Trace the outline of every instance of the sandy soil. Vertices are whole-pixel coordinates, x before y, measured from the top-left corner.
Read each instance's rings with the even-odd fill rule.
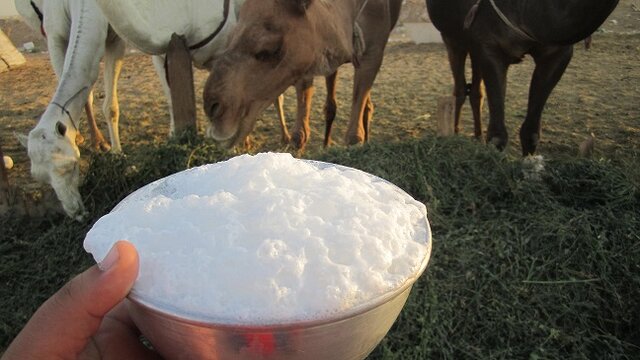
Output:
[[[577,45],[573,61],[549,100],[543,116],[543,137],[539,152],[548,156],[558,153],[576,153],[579,145],[592,131],[597,137],[596,156],[615,156],[629,148],[639,149],[640,123],[640,16],[639,1],[622,0],[615,12],[596,34],[590,52]],[[436,124],[432,116],[436,111],[437,98],[450,94],[452,82],[444,47],[436,44],[418,45],[402,42],[392,42],[388,47],[384,63],[373,91],[373,100],[376,107],[371,132],[371,141],[394,141],[435,134]],[[0,75],[0,142],[5,153],[13,158],[16,166],[9,172],[10,182],[30,192],[44,188],[29,178],[29,158],[12,133],[27,133],[36,123],[55,90],[56,82],[46,53],[27,54],[28,64],[21,68]],[[144,142],[164,142],[167,138],[169,117],[165,100],[149,56],[134,52],[126,57],[119,84],[121,119],[121,137],[125,152],[136,144]],[[521,151],[516,132],[525,114],[528,86],[533,66],[532,60],[528,58],[521,64],[510,69],[507,99],[507,119],[511,140],[507,151],[516,155]],[[277,118],[271,107],[263,115],[254,132],[254,151],[283,150],[279,142]],[[341,146],[350,107],[352,68],[345,65],[340,72],[338,116],[333,136],[337,146]],[[325,90],[323,81],[318,78],[312,122],[312,139],[306,151],[322,151],[323,122],[321,113]],[[20,29],[6,21],[0,24],[17,45],[34,39],[25,26]],[[195,73],[199,126],[206,125],[200,95],[207,74],[204,70]],[[291,88],[287,93],[285,108],[288,118],[292,119],[295,113],[295,94]],[[472,127],[468,104],[463,111],[464,136],[472,137]],[[101,78],[96,85],[96,108],[100,107],[103,94]],[[416,9],[421,9],[422,0],[407,0]],[[102,114],[97,110],[100,127],[107,133]],[[86,143],[81,149],[85,157],[90,150]],[[412,10],[419,19],[421,10]],[[84,120],[80,129],[86,131]]]

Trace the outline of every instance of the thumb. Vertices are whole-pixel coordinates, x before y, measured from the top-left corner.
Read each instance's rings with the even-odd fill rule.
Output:
[[[123,300],[130,290],[137,277],[138,271],[138,256],[133,244],[120,240],[112,248],[103,261],[77,276],[50,298],[40,307],[7,350],[4,358],[12,359],[11,353],[17,358],[73,358],[84,349],[92,335],[96,333],[106,313]]]

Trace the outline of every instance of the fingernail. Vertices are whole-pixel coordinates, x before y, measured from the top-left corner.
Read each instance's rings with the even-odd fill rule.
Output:
[[[116,245],[114,244],[105,258],[99,263],[98,262],[98,266],[103,272],[108,270],[114,266],[118,261],[119,257],[119,253]]]

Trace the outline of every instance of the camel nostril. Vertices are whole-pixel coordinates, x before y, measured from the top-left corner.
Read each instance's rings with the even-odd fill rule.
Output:
[[[216,118],[220,116],[222,111],[222,108],[220,104],[216,102],[215,102],[209,106],[207,114],[210,118]]]

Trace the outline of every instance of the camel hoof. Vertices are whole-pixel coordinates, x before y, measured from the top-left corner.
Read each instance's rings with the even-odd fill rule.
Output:
[[[535,154],[535,153],[540,141],[540,136],[536,133],[531,134],[533,135],[526,136],[521,133],[520,140],[521,140],[523,157],[524,156],[531,155]]]
[[[288,134],[284,135],[283,135],[281,139],[283,145],[288,145],[291,141],[292,139],[290,135]]]
[[[248,136],[244,138],[243,144],[245,151],[249,151],[251,150],[253,146],[253,142],[251,136]]]
[[[291,138],[291,143],[293,147],[299,150],[305,149],[304,148],[308,140],[308,137],[306,133],[302,131],[296,131]]]
[[[109,152],[111,149],[111,145],[105,142],[98,144],[97,150],[101,151],[102,152]]]
[[[489,143],[495,146],[499,151],[503,151],[506,147],[507,143],[507,141],[499,137],[493,137],[489,139],[488,143]]]
[[[364,144],[365,140],[364,141],[364,137],[356,135],[352,135],[354,136],[348,136],[346,141],[347,145],[351,146],[352,145],[359,145]]]

